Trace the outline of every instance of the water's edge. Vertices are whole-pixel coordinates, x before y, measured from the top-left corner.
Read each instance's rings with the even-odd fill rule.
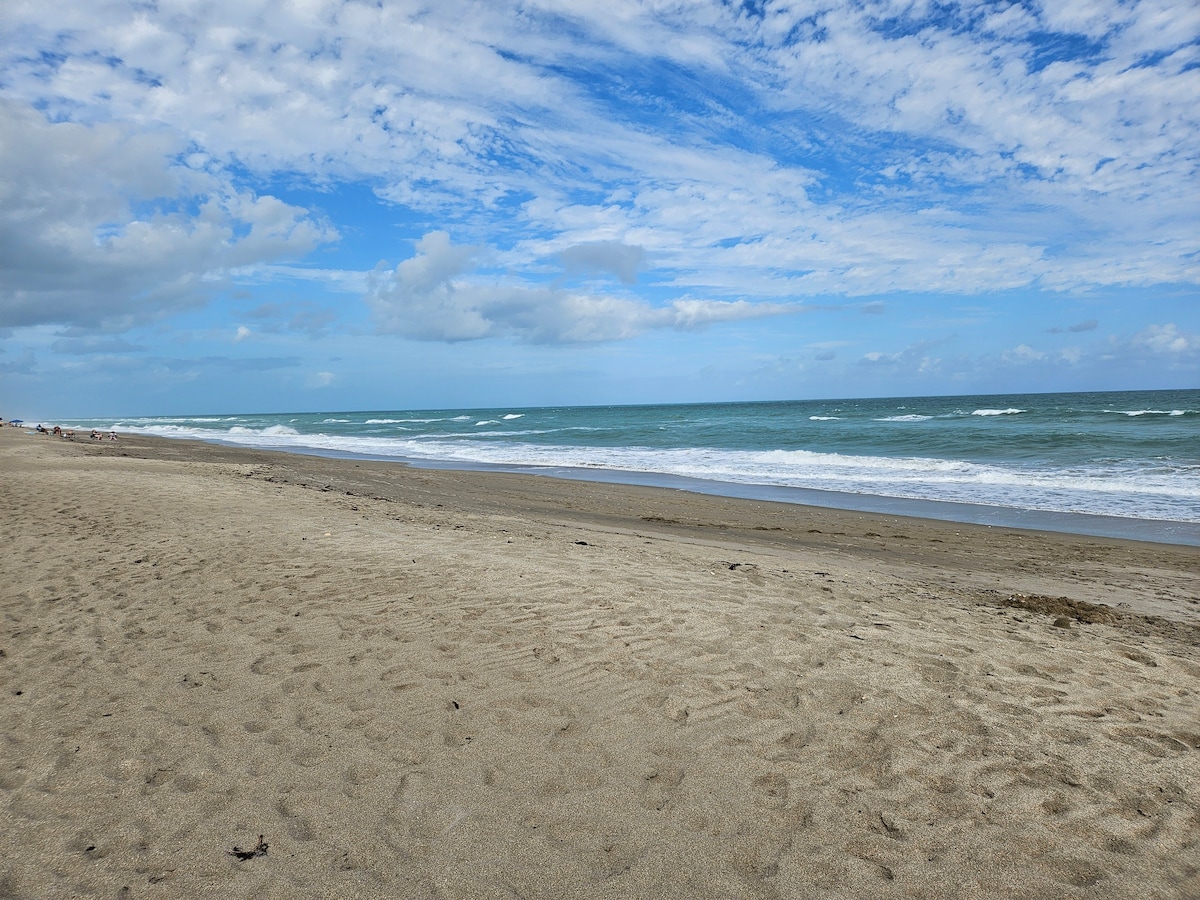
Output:
[[[411,467],[449,471],[502,472],[593,482],[664,488],[716,496],[767,501],[996,527],[1200,547],[1200,523],[1066,513],[944,501],[923,500],[793,487],[724,482],[658,473],[590,468],[519,466],[372,455],[318,449],[270,447],[271,452],[339,459],[360,459]],[[215,440],[205,442],[243,448],[245,444]]]

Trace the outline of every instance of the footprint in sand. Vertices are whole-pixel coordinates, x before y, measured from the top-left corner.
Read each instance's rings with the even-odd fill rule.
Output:
[[[643,777],[643,794],[640,802],[644,808],[661,811],[673,800],[676,792],[685,775],[684,769],[676,764],[662,763],[647,770]]]

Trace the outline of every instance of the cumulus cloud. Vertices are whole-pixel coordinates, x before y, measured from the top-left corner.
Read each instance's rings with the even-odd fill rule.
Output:
[[[1173,322],[1162,325],[1153,324],[1133,337],[1132,344],[1136,347],[1161,355],[1181,355],[1186,353],[1200,351],[1200,335],[1182,333]]]
[[[470,264],[484,252],[479,246],[453,245],[447,232],[437,231],[426,234],[416,245],[416,254],[390,271],[381,266],[373,274],[366,298],[380,331],[422,340],[454,342],[510,335],[530,343],[590,343],[627,339],[653,329],[692,330],[712,324],[799,312],[803,308],[795,304],[722,301],[684,297],[658,307],[639,299],[568,291],[552,287],[482,281],[470,275]]]
[[[1046,354],[1033,348],[1026,344],[1022,344],[1002,354],[1001,359],[1006,362],[1013,363],[1027,363],[1040,361],[1046,358]]]
[[[119,330],[203,303],[232,271],[267,261],[303,255],[335,234],[302,210],[270,196],[258,196],[180,161],[178,140],[159,130],[139,131],[114,124],[81,124],[47,121],[40,113],[0,99],[0,270],[0,326],[60,324],[80,329]]]
[[[913,374],[927,374],[937,372],[943,360],[931,355],[930,351],[953,338],[943,338],[918,341],[897,352],[889,353],[874,351],[866,353],[859,359],[858,364],[866,367],[895,369],[898,373]]]

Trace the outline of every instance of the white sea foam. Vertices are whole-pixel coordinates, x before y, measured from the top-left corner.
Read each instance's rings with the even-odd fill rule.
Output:
[[[1140,417],[1150,415],[1160,415],[1176,417],[1186,415],[1188,411],[1179,409],[1171,410],[1163,410],[1148,409],[1144,410],[1136,410],[1120,411],[1106,410],[1106,412],[1115,412],[1130,417]]]
[[[809,417],[809,421],[832,421],[839,420],[842,418],[837,416],[820,416],[814,415]]]
[[[978,409],[973,411],[971,415],[987,417],[1019,414],[1025,412],[1025,410],[1016,408],[1008,408],[1006,409]]]
[[[506,430],[474,431],[469,434],[425,435],[424,440],[440,440],[458,438],[482,438],[487,437],[510,438],[557,433],[561,433],[568,429],[555,429],[551,430],[541,429],[526,429],[512,431]]]
[[[280,425],[274,425],[259,429],[243,426],[235,426],[229,429],[229,435],[255,435],[268,437],[281,436],[299,436],[300,432],[290,426]]]
[[[509,420],[518,419],[524,417],[524,414],[519,414],[511,413],[503,416],[502,418],[505,420]]]
[[[371,425],[392,424],[408,425],[409,424],[429,424],[441,422],[453,422],[470,421],[470,416],[457,416],[455,417],[426,417],[422,418],[418,417],[400,418],[376,418],[364,420],[363,424]]]
[[[895,422],[913,422],[926,421],[935,417],[929,415],[908,414],[878,418],[874,421]]]
[[[1192,521],[1200,520],[1200,478],[1183,485],[1177,470],[1155,476],[1140,470],[1114,471],[1098,467],[1086,470],[1024,470],[1009,466],[991,466],[952,460],[859,456],[801,451],[655,450],[636,448],[574,448],[505,444],[479,446],[426,443],[416,452],[476,463],[533,466],[561,466],[661,473],[720,481],[777,485],[902,497],[1014,506],[1045,510]]]
[[[211,429],[201,429],[172,424],[140,425],[126,421],[114,422],[111,428],[131,433],[141,433],[169,437],[195,437],[212,439],[221,436],[224,432]]]

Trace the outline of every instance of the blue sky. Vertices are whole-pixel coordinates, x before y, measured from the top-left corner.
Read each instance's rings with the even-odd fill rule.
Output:
[[[1200,386],[1200,5],[1196,2],[701,2],[697,0],[573,0],[394,2],[103,2],[0,4],[0,415],[31,417],[772,399]]]

